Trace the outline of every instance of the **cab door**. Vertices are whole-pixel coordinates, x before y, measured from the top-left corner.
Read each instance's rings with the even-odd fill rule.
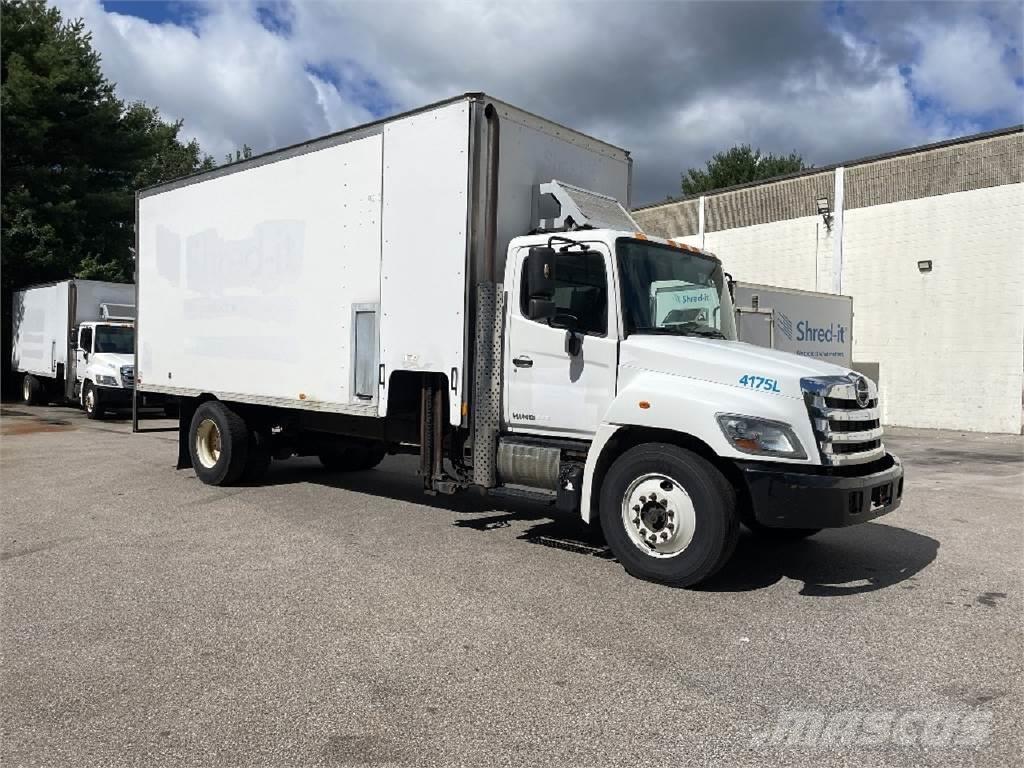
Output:
[[[94,330],[92,326],[84,326],[79,329],[78,336],[78,342],[75,351],[73,376],[75,381],[79,381],[83,379],[88,363],[89,358],[92,352]]]
[[[571,314],[578,319],[579,353],[572,354],[570,332],[528,318],[529,291],[526,266],[530,248],[519,248],[515,254],[515,288],[509,295],[507,343],[505,354],[505,384],[506,422],[510,431],[554,436],[587,438],[592,437],[616,393],[618,329],[610,255],[603,243],[590,243],[587,251],[575,247],[565,252],[556,252],[554,300],[557,314]]]

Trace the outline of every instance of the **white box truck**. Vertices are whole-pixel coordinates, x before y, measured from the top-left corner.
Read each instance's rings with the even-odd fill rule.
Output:
[[[875,384],[843,367],[737,342],[728,286],[719,261],[710,254],[642,234],[627,212],[632,165],[627,152],[479,93],[466,96],[142,191],[137,197],[138,391],[180,397],[178,467],[192,467],[202,482],[223,486],[261,473],[272,459],[315,454],[329,470],[367,470],[389,453],[417,453],[424,487],[430,494],[472,489],[544,500],[601,527],[611,550],[630,574],[675,585],[695,584],[715,572],[731,554],[741,520],[756,531],[794,537],[876,518],[900,505],[903,469],[883,446]],[[697,287],[714,296],[702,321],[658,310],[657,291],[671,285]]]
[[[853,309],[852,296],[824,293],[735,281],[733,290],[739,340],[804,356],[820,359],[848,368],[852,366],[852,335]]]
[[[134,380],[134,344],[135,286],[130,284],[74,279],[28,287],[13,294],[13,318],[12,371],[22,376],[22,394],[25,404],[71,401],[80,403],[90,418],[101,418],[108,409],[131,405]]]

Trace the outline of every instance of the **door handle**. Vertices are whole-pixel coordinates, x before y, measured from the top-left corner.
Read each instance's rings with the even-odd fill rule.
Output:
[[[520,356],[513,359],[513,363],[516,367],[527,368],[532,367],[533,363],[532,359],[527,356]]]

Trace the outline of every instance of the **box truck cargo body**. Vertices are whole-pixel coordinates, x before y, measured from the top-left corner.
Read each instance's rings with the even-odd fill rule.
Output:
[[[446,494],[469,488],[545,501],[601,525],[610,547],[630,573],[673,584],[694,584],[717,570],[731,553],[740,519],[757,531],[786,530],[790,536],[871,519],[898,507],[903,468],[882,446],[874,384],[844,368],[737,343],[731,299],[720,263],[712,254],[644,235],[628,214],[631,160],[625,151],[481,94],[469,95],[140,192],[137,201],[137,392],[179,397],[179,468],[191,466],[205,483],[226,484],[261,475],[273,458],[315,454],[331,471],[370,469],[388,453],[417,453],[425,491]]]
[[[305,148],[302,152],[194,183],[142,195],[139,200],[140,302],[139,389],[191,396],[213,390],[257,403],[362,415],[386,415],[391,377],[397,371],[431,371],[445,373],[456,396],[466,380],[464,347],[471,332],[466,304],[485,247],[502,254],[512,236],[529,231],[536,184],[558,177],[623,200],[629,189],[630,160],[625,152],[566,130],[504,104],[494,103],[502,125],[497,189],[488,189],[472,162],[474,143],[485,139],[471,132],[471,99],[460,100]],[[489,193],[501,199],[491,245],[482,241],[488,224],[480,218]],[[460,423],[461,399],[451,397],[449,420]],[[383,389],[377,391],[378,367],[383,370]]]
[[[75,279],[31,287],[13,293],[13,321],[12,370],[22,375],[22,396],[26,403],[69,400],[80,403],[91,417],[99,418],[108,407],[129,406],[133,389],[134,345],[135,285]]]

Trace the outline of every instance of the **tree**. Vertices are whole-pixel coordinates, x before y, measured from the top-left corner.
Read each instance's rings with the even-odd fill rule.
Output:
[[[770,154],[762,155],[760,149],[752,149],[747,143],[715,154],[712,159],[706,162],[706,170],[691,167],[682,176],[681,190],[687,196],[701,194],[714,190],[797,172],[813,166],[806,166],[801,156],[795,152],[787,156]]]
[[[114,86],[101,74],[100,59],[81,20],[66,21],[58,10],[48,7],[43,0],[1,0],[3,44],[0,54],[0,130],[2,137],[0,208],[0,292],[3,298],[3,342],[5,353],[10,343],[10,301],[12,290],[36,282],[65,279],[72,276],[131,281],[133,273],[134,197],[135,189],[214,165],[194,141],[184,144],[177,138],[182,124],[162,121],[157,110],[140,103],[127,105],[115,96]]]

